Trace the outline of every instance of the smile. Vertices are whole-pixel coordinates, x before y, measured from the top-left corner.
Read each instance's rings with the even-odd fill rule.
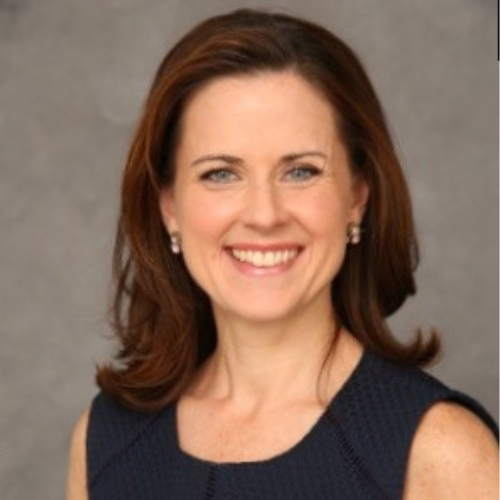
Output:
[[[230,251],[233,257],[235,257],[240,263],[246,263],[259,268],[270,268],[286,264],[293,260],[299,254],[299,248],[285,249],[287,250],[271,251],[247,250],[231,248]]]

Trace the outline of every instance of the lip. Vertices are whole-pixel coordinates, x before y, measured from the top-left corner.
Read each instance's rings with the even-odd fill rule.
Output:
[[[252,277],[269,277],[282,275],[295,266],[304,250],[304,246],[296,243],[282,243],[261,245],[253,243],[238,243],[240,244],[229,245],[224,247],[224,253],[228,258],[232,264],[241,274]],[[232,250],[265,252],[268,251],[273,252],[291,250],[298,250],[297,255],[292,259],[286,262],[270,267],[257,267],[248,262],[242,262],[233,255]]]

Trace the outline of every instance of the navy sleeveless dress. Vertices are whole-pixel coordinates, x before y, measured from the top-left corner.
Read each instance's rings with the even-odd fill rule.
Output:
[[[403,493],[405,472],[412,440],[421,417],[430,406],[441,400],[454,401],[470,409],[487,424],[498,440],[498,425],[477,401],[465,394],[449,388],[428,373],[418,369],[396,365],[365,349],[361,359],[355,369],[315,424],[300,442],[284,453],[266,460],[234,463],[215,463],[192,456],[180,448],[177,436],[175,402],[152,416],[125,409],[103,393],[98,394],[92,403],[87,438],[87,471],[89,500],[369,500],[400,500]]]

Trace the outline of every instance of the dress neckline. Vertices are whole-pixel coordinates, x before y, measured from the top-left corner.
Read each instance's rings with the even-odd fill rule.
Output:
[[[240,468],[274,464],[291,457],[297,453],[313,439],[328,418],[328,414],[334,409],[341,405],[342,401],[346,399],[352,391],[358,380],[366,370],[373,356],[369,349],[363,348],[362,354],[356,365],[341,387],[334,395],[323,412],[312,426],[299,441],[283,452],[262,460],[242,461],[237,462],[233,461],[218,462],[198,457],[182,449],[180,445],[177,417],[177,401],[173,402],[171,406],[171,415],[170,424],[173,437],[173,444],[177,457],[187,463],[198,466],[204,466],[220,468]]]

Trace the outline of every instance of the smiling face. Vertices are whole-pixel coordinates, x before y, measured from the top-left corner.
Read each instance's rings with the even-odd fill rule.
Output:
[[[188,104],[181,121],[181,133],[175,157],[176,178],[173,187],[162,191],[160,203],[163,219],[169,232],[180,232],[182,239],[183,257],[192,276],[211,299],[216,317],[232,316],[252,322],[273,321],[290,318],[311,307],[330,308],[330,284],[342,265],[346,249],[346,229],[349,222],[360,222],[368,195],[366,184],[352,176],[348,163],[347,153],[340,139],[331,105],[303,78],[290,72],[271,73],[219,78],[203,87]]]

